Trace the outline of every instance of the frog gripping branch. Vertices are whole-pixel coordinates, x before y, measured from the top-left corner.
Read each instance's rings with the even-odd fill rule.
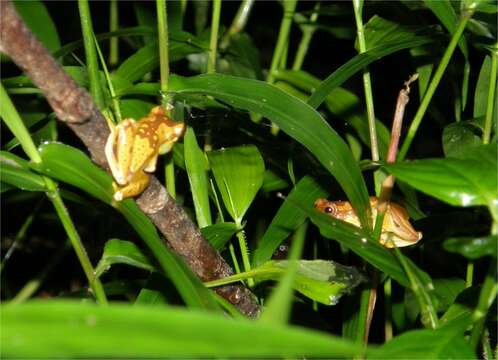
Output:
[[[183,123],[176,123],[169,119],[160,105],[153,108],[147,116],[137,121],[130,119],[125,119],[112,129],[105,146],[105,154],[115,181],[113,185],[115,192],[113,198],[117,201],[138,195],[146,189],[150,181],[150,173],[155,172],[158,155],[167,153],[171,150],[173,145],[183,134],[185,127]]]

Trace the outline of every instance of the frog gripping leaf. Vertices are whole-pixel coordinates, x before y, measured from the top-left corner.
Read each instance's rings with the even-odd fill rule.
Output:
[[[400,205],[394,202],[390,202],[385,213],[380,240],[381,244],[388,248],[409,246],[418,242],[422,237],[422,233],[415,230],[409,221],[409,217],[407,211]],[[334,218],[347,222],[356,226],[360,226],[359,220],[355,213],[353,208],[349,202],[345,201],[330,201],[326,199],[317,199],[315,203],[315,208],[320,211]],[[377,214],[378,197],[369,197],[370,203],[372,210],[372,219],[374,223],[375,221]]]
[[[183,134],[185,127],[184,123],[176,123],[167,117],[161,105],[153,108],[147,116],[137,121],[130,119],[125,119],[112,129],[105,147],[105,154],[115,181],[113,185],[115,192],[113,198],[117,201],[140,194],[149,185],[150,173],[155,171],[158,155],[169,152],[174,144]]]

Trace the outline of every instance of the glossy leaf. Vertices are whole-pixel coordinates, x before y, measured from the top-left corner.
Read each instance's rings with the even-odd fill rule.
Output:
[[[306,176],[300,180],[288,195],[279,209],[254,251],[252,261],[255,266],[260,265],[269,260],[274,252],[284,240],[302,224],[306,220],[307,215],[299,206],[295,206],[296,203],[311,208],[316,200],[321,197],[326,197],[328,193],[322,189],[322,188],[313,178]]]
[[[474,97],[474,102],[473,117],[478,118],[485,115],[487,106],[489,86],[491,67],[491,58],[489,55],[485,57],[480,70],[478,79],[475,90]]]
[[[16,306],[4,306],[2,310],[1,357],[74,357],[87,358],[91,357],[142,358],[182,357],[187,358],[212,357],[285,357],[310,356],[328,358],[360,356],[364,350],[362,346],[336,337],[300,328],[279,326],[248,321],[239,321],[196,311],[188,311],[177,308],[114,304],[107,307],[100,307],[79,302],[46,301],[29,303]]]
[[[463,121],[450,124],[444,128],[442,139],[444,152],[446,157],[465,157],[465,153],[473,147],[481,145],[482,141],[478,134],[481,130],[474,124],[467,121]]]
[[[444,249],[447,251],[460,254],[470,259],[477,259],[484,256],[497,256],[498,248],[497,237],[492,235],[485,237],[456,237],[447,239],[443,244]]]
[[[15,8],[30,30],[35,34],[37,39],[42,42],[49,51],[54,51],[60,47],[60,40],[54,23],[44,4],[41,1],[35,0],[29,1],[14,1]]]
[[[235,107],[259,113],[275,123],[283,131],[305,146],[337,180],[354,206],[362,224],[366,225],[370,224],[368,196],[367,190],[359,169],[347,145],[316,111],[299,100],[268,84],[260,81],[232,77],[224,75],[211,74],[188,78],[177,79],[171,82],[171,90],[180,93],[192,93],[210,95]]]
[[[29,162],[10,153],[5,151],[0,151],[0,177],[3,183],[28,191],[46,191],[45,181],[43,179],[40,175],[33,172],[29,166]]]
[[[491,212],[496,214],[498,210],[497,177],[496,179],[497,163],[496,155],[497,149],[497,144],[490,144],[469,149],[463,158],[457,159],[450,158],[444,159],[427,159],[393,164],[384,166],[387,170],[401,180],[420,191],[437,198],[452,205],[459,206],[470,206],[483,205],[488,206]]]
[[[208,156],[210,167],[216,181],[217,186],[221,194],[225,207],[236,223],[240,225],[247,210],[254,199],[262,184],[265,170],[263,160],[258,150],[255,146],[240,146],[238,147],[228,148],[209,152]]]
[[[112,239],[106,242],[102,256],[95,270],[95,273],[97,277],[101,276],[105,271],[108,271],[111,266],[115,264],[125,264],[151,271],[154,270],[154,266],[150,263],[148,259],[138,247],[133,242],[116,239]]]
[[[224,222],[211,225],[200,229],[201,233],[206,239],[216,250],[221,251],[225,245],[236,232],[241,230],[235,223],[229,222]]]
[[[184,150],[185,164],[189,181],[197,222],[199,227],[202,228],[212,224],[209,200],[209,192],[208,165],[206,157],[204,153],[200,148],[197,143],[194,130],[189,126],[184,136]]]
[[[173,282],[187,304],[197,307],[214,309],[218,308],[211,295],[196,276],[184,263],[180,258],[168,249],[158,235],[156,229],[152,223],[131,199],[127,199],[116,204],[112,202],[112,178],[98,167],[83,153],[79,150],[66,145],[55,143],[41,145],[40,152],[42,163],[36,168],[41,172],[49,176],[77,187],[106,203],[114,205],[121,212],[147,245],[164,271]]]
[[[387,42],[380,46],[375,47],[361,54],[357,55],[341,66],[323,81],[308,100],[308,104],[314,108],[317,108],[325,99],[332,90],[339,86],[362,69],[377,60],[398,51],[427,44],[433,41],[432,37],[418,36],[412,39],[411,35],[409,39],[391,41]]]

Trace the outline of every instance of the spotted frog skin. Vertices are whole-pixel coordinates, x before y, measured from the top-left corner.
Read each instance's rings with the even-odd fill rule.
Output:
[[[422,233],[415,230],[409,221],[409,216],[407,212],[401,205],[391,202],[388,205],[384,218],[380,241],[382,245],[388,248],[409,246],[418,242],[422,237]],[[314,205],[316,209],[332,217],[349,223],[359,227],[360,222],[354,211],[350,203],[346,201],[331,201],[321,198],[316,201]],[[372,219],[374,223],[377,215],[377,206],[379,201],[377,197],[369,197],[372,210]]]
[[[113,185],[114,189],[114,200],[120,201],[126,198],[136,196],[145,190],[149,183],[151,173],[155,171],[158,155],[169,152],[174,144],[182,135],[185,127],[183,123],[176,123],[167,117],[162,107],[158,106],[153,108],[147,116],[137,121],[128,118],[122,121],[112,129],[105,146],[105,154],[115,181]]]

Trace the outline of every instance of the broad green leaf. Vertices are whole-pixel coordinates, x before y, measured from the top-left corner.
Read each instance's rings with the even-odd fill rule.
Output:
[[[5,151],[0,151],[0,177],[3,183],[28,191],[46,191],[45,182],[42,177],[31,170],[27,161],[15,155]]]
[[[333,336],[301,328],[230,319],[203,312],[174,308],[116,304],[104,307],[67,301],[42,301],[13,306],[6,305],[2,307],[1,357],[19,357],[28,358],[37,357],[88,358],[92,357],[137,358],[155,358],[174,357],[178,358],[233,357],[296,357],[300,356],[330,358],[360,356],[364,350],[362,346]]]
[[[317,108],[325,99],[332,90],[342,84],[359,71],[373,62],[383,57],[398,51],[427,44],[433,41],[432,37],[424,36],[416,36],[416,37],[403,40],[390,41],[369,50],[361,54],[357,55],[341,66],[323,81],[308,100],[308,104],[314,108]]]
[[[458,26],[459,18],[456,13],[450,1],[448,0],[437,0],[439,1],[424,0],[425,5],[430,9],[452,36],[456,31]],[[458,45],[466,59],[468,56],[468,49],[465,37],[463,35],[459,41]]]
[[[459,327],[445,327],[435,330],[414,330],[406,332],[394,338],[385,344],[373,354],[367,357],[374,359],[397,359],[401,358],[406,359],[471,359],[475,358],[475,354],[470,345],[463,337],[463,332],[466,328]]]
[[[442,244],[445,250],[453,253],[457,253],[466,257],[470,259],[477,259],[484,256],[497,256],[498,248],[497,237],[492,235],[485,237],[459,237],[449,238]]]
[[[387,170],[401,180],[420,191],[437,198],[454,206],[469,206],[486,205],[494,215],[498,214],[497,173],[497,145],[495,143],[469,149],[463,158],[428,159],[385,165]]]
[[[97,277],[101,276],[104,272],[108,271],[111,266],[115,264],[125,264],[151,271],[153,271],[154,267],[140,249],[132,242],[118,239],[111,239],[106,242],[102,256],[95,269],[95,273]]]
[[[152,107],[157,105],[151,102],[152,101],[147,101],[139,99],[123,99],[119,101],[122,117],[122,119],[131,118],[137,120],[141,119],[141,118],[146,116],[150,111]]]
[[[223,149],[207,153],[211,170],[212,171],[226,208],[229,213],[237,224],[241,224],[243,218],[247,210],[254,199],[262,184],[265,170],[263,160],[258,150],[255,146],[250,145]]]
[[[171,90],[181,94],[192,93],[210,95],[232,106],[261,114],[276,124],[282,130],[306,147],[337,180],[353,205],[363,225],[368,228],[370,221],[369,212],[368,193],[360,171],[347,145],[316,111],[304,103],[269,84],[259,81],[215,74],[210,74],[187,78],[177,78],[171,81]]]
[[[14,4],[17,11],[22,18],[29,29],[35,34],[37,39],[45,45],[50,52],[54,51],[60,47],[60,40],[54,23],[44,4],[40,1],[36,0],[26,1],[22,1],[16,0]]]
[[[284,202],[279,209],[254,251],[252,262],[256,266],[260,265],[269,260],[274,252],[282,242],[304,222],[307,216],[300,207],[294,204],[300,204],[304,207],[312,207],[314,203],[318,198],[327,196],[327,194],[313,178],[305,175],[297,184],[288,195]]]
[[[361,106],[361,102],[358,96],[348,90],[340,87],[336,87],[325,97],[325,103],[329,111],[337,117],[346,120],[355,130],[362,141],[366,146],[370,147],[370,139],[367,119]],[[320,86],[321,80],[304,71],[281,70],[277,73],[276,77],[302,89],[312,94],[318,86]],[[377,120],[376,125],[380,153],[383,158],[386,152],[389,141],[389,132],[383,123]]]
[[[220,62],[218,66],[218,72],[225,73],[231,75],[255,79],[264,79],[260,65],[260,55],[251,38],[247,34],[243,33],[241,34],[237,34],[230,39],[230,44],[223,59]]]
[[[77,187],[106,203],[114,205],[125,217],[149,248],[164,271],[172,281],[186,303],[192,306],[216,309],[217,307],[211,295],[196,276],[185,264],[180,258],[165,246],[164,242],[160,239],[154,226],[151,222],[139,208],[133,200],[127,199],[116,204],[112,202],[112,178],[98,167],[83,153],[79,150],[66,145],[55,143],[49,143],[41,146],[39,151],[43,161],[36,169],[49,176]]]
[[[224,222],[211,225],[200,229],[201,233],[206,239],[216,250],[221,251],[225,245],[235,233],[241,230],[235,223],[229,222]]]
[[[184,136],[184,150],[185,164],[189,180],[191,193],[192,195],[197,222],[199,227],[203,228],[212,224],[209,200],[209,192],[208,165],[206,157],[204,153],[199,147],[196,139],[194,130],[189,126]]]
[[[448,310],[449,306],[453,304],[458,295],[465,287],[465,280],[458,278],[442,278],[433,280],[434,288],[434,294],[438,301],[438,312]]]
[[[465,155],[466,152],[473,147],[481,145],[482,141],[478,134],[480,130],[476,125],[468,121],[462,121],[450,124],[444,128],[443,133],[442,140],[444,153],[446,157],[454,157],[458,158]]]
[[[471,318],[478,301],[481,288],[476,286],[474,286],[465,289],[459,293],[456,299],[453,303],[443,315],[440,320],[440,324],[443,326],[450,325],[462,319],[470,317]]]

